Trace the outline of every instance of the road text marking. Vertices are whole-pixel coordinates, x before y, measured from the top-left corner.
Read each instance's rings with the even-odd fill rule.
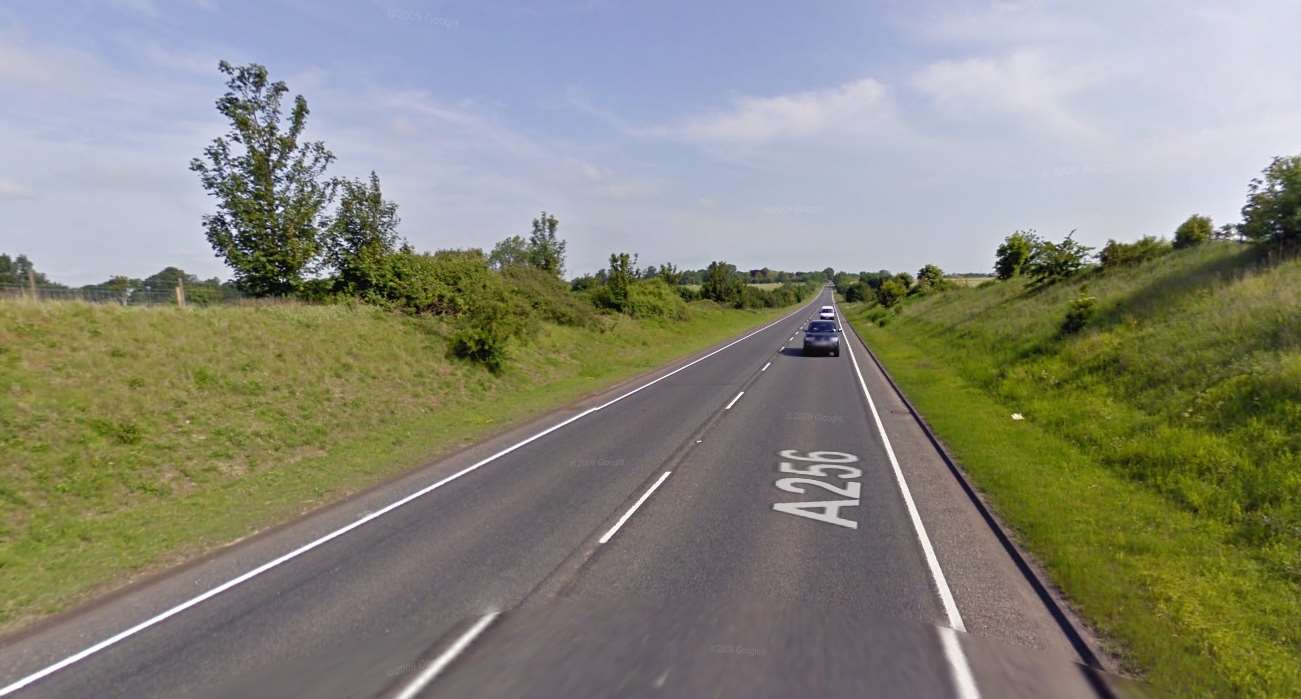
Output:
[[[607,543],[614,535],[635,512],[666,479],[671,475],[671,471],[666,471],[660,477],[620,518],[600,539],[598,543],[603,544]]]

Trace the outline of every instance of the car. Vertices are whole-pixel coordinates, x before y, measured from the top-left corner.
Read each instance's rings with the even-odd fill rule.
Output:
[[[824,305],[819,311],[819,320],[835,320],[835,311],[833,307],[829,305]]]
[[[809,322],[804,332],[803,351],[804,355],[819,354],[828,354],[839,357],[840,341],[840,330],[833,321],[818,320]]]

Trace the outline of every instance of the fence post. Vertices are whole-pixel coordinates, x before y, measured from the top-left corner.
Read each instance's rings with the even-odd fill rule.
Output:
[[[185,307],[186,303],[183,278],[178,277],[177,286],[175,290],[177,306],[180,307]]]
[[[37,300],[37,296],[36,281],[33,267],[29,267],[27,272],[29,291],[33,301]]]

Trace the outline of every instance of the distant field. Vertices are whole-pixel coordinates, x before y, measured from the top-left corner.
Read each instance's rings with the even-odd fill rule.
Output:
[[[775,289],[781,287],[782,283],[762,283],[760,284],[748,284],[748,286],[752,286],[760,289],[769,290]],[[693,290],[694,291],[698,291],[702,288],[702,284],[684,284],[683,286]]]
[[[973,287],[985,282],[990,281],[996,278],[992,275],[980,277],[960,277],[954,276],[946,277],[946,280],[958,286],[967,287]]]
[[[126,578],[181,561],[375,483],[487,433],[708,345],[787,311],[724,310],[709,301],[690,304],[690,319],[678,322],[636,321],[620,316],[608,319],[605,332],[545,324],[535,340],[511,347],[512,359],[500,376],[447,356],[445,329],[436,319],[407,317],[368,307],[283,305],[176,309],[56,302],[0,301],[0,627],[0,631],[16,627],[115,586]]]
[[[1138,267],[1087,275],[1037,292],[1015,280],[938,294],[907,302],[899,314],[855,304],[846,314],[1023,542],[1046,565],[1057,583],[1132,669],[1143,672],[1161,696],[1301,696],[1301,258],[1266,264],[1258,248],[1226,243],[1178,251]],[[1058,333],[1069,302],[1083,292],[1097,298],[1097,313],[1077,336]]]

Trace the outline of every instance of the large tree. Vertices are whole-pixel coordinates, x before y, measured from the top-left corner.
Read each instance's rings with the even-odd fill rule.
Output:
[[[231,130],[204,149],[204,158],[193,158],[189,168],[198,174],[206,191],[217,200],[218,212],[202,217],[208,239],[217,254],[232,268],[238,287],[253,295],[283,295],[297,292],[320,251],[321,215],[333,197],[334,183],[323,177],[334,156],[321,142],[301,142],[309,110],[304,96],[296,96],[287,123],[282,123],[281,103],[289,88],[282,81],[270,82],[266,67],[256,64],[236,67],[222,60],[218,69],[227,76],[228,92],[216,101],[217,110],[231,122]]]
[[[378,176],[372,172],[368,181],[356,180],[338,180],[340,196],[337,211],[328,221],[322,239],[325,263],[336,272],[338,289],[349,294],[364,293],[381,282],[387,268],[387,257],[395,252],[399,244],[397,204],[384,199]]]
[[[566,242],[557,237],[558,219],[542,210],[540,217],[533,220],[531,232],[528,243],[528,255],[530,264],[559,277],[563,275],[566,246]]]
[[[1242,211],[1243,221],[1237,229],[1243,236],[1256,242],[1267,242],[1285,246],[1301,246],[1301,155],[1286,157],[1278,157],[1264,170],[1262,178],[1253,179],[1249,185],[1248,200]]]
[[[529,243],[521,236],[515,235],[506,238],[496,244],[488,258],[490,266],[495,269],[500,270],[513,266],[521,266],[529,264]]]
[[[736,305],[740,303],[744,285],[737,275],[737,270],[734,265],[719,261],[711,262],[704,274],[701,291],[702,297],[723,304]]]
[[[1006,237],[1003,243],[999,245],[996,251],[995,271],[998,278],[1004,280],[1009,279],[1020,274],[1025,264],[1030,258],[1039,239],[1036,233],[1032,230],[1022,231],[1018,230]]]

